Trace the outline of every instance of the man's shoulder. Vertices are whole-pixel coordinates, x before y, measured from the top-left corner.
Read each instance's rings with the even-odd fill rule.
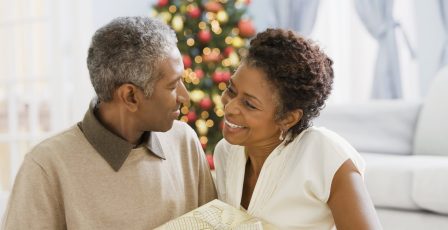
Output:
[[[77,125],[73,125],[73,126],[52,136],[45,139],[33,147],[27,155],[35,160],[39,161],[44,160],[50,157],[52,157],[56,154],[60,154],[70,150],[77,146],[79,147],[80,142],[80,138],[83,137],[82,132]]]

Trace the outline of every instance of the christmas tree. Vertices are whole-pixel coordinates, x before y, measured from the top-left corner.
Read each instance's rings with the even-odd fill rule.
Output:
[[[153,14],[161,19],[175,30],[178,38],[178,46],[182,54],[185,69],[184,78],[187,88],[190,92],[190,103],[181,108],[181,120],[188,123],[197,133],[203,148],[207,153],[211,154],[215,145],[222,137],[221,131],[222,127],[223,107],[220,96],[233,72],[247,51],[248,38],[255,36],[255,30],[250,19],[245,14],[250,0],[159,0],[153,7]]]

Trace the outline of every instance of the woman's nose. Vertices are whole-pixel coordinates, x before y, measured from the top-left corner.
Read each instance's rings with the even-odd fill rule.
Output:
[[[229,98],[224,98],[223,101],[224,106],[224,110],[225,114],[229,115],[230,114],[239,114],[240,112],[240,110],[238,106],[237,100]]]

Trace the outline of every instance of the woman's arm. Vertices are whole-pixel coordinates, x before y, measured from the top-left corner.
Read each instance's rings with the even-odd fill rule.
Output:
[[[381,225],[377,216],[375,209],[368,193],[361,175],[351,160],[346,160],[338,170],[335,175],[332,182],[330,196],[327,203],[331,209],[337,229],[340,230],[354,229],[358,230],[371,229],[373,230],[382,229]]]

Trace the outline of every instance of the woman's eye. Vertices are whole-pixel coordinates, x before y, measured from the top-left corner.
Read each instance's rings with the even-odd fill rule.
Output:
[[[229,87],[228,86],[227,91],[230,95],[236,95],[235,91],[231,88]]]
[[[246,106],[251,109],[258,109],[256,107],[252,105],[249,101],[245,100],[247,101],[244,101],[245,106]]]

